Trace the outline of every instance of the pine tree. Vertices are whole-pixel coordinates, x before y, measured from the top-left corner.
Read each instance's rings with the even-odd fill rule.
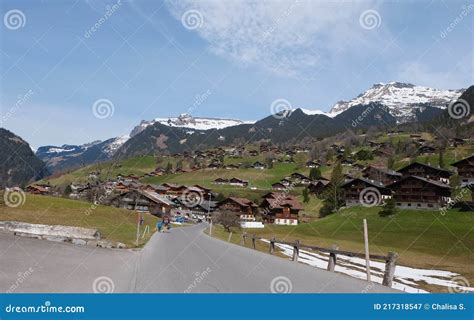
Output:
[[[310,201],[308,189],[306,188],[304,188],[302,192],[303,200],[304,203],[308,203]]]
[[[394,161],[393,157],[389,157],[387,160],[387,168],[391,170],[393,170],[394,166]]]
[[[395,201],[393,198],[392,198],[385,200],[385,204],[379,214],[382,217],[386,217],[391,216],[397,213],[398,211]]]
[[[440,148],[439,155],[439,161],[438,161],[440,169],[441,168],[445,168],[446,165],[444,159],[444,151],[441,149]]]
[[[324,195],[323,207],[320,210],[320,216],[324,217],[335,212],[343,205],[342,196],[342,191],[341,186],[344,181],[344,175],[343,175],[341,163],[338,161],[335,166],[332,172],[331,176],[330,183],[327,187],[327,190]]]
[[[321,172],[319,168],[311,168],[309,175],[309,178],[312,180],[317,180],[321,178]]]

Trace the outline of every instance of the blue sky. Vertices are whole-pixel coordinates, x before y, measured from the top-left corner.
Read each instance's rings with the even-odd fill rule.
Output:
[[[381,3],[377,1],[342,2],[316,1],[163,1],[10,1],[1,2],[1,77],[0,125],[21,136],[34,147],[45,145],[79,144],[126,134],[141,121],[189,112],[194,116],[203,116],[255,120],[269,115],[271,103],[276,99],[285,98],[295,107],[328,111],[337,100],[350,99],[379,82],[401,81],[444,89],[465,88],[473,83],[473,24],[474,10],[466,1],[413,1]],[[93,105],[99,99],[108,99],[113,105],[113,113],[102,119],[93,113]],[[196,101],[201,94],[207,97],[197,106]],[[19,23],[10,17],[19,11]]]

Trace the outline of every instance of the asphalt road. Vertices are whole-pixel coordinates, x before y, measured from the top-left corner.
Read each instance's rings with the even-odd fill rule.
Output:
[[[8,234],[0,233],[0,291],[27,292],[115,292],[222,292],[226,293],[239,292],[322,292],[397,292],[379,285],[370,285],[366,282],[341,274],[329,272],[215,239],[203,234],[204,224],[188,227],[174,228],[168,233],[155,234],[143,250],[126,250],[83,247],[67,244],[17,237]]]

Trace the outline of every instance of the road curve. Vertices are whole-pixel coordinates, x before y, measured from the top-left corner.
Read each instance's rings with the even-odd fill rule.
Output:
[[[128,250],[93,248],[19,237],[0,232],[0,292],[19,292],[175,292],[180,293],[219,292],[230,293],[234,292],[265,293],[279,291],[324,293],[335,292],[398,292],[389,288],[378,285],[373,286],[364,281],[340,274],[326,271],[246,248],[209,237],[202,232],[205,224],[188,227],[174,228],[168,233],[155,233],[143,250]]]
[[[397,292],[381,285],[367,287],[369,283],[348,276],[319,269],[232,244],[207,236],[202,232],[205,226],[203,224],[190,227],[172,229],[170,233],[155,234],[141,253],[137,266],[136,278],[131,289],[134,292],[219,292],[229,293],[238,292],[251,292],[266,293],[274,291],[309,292],[315,293],[342,292],[350,292],[359,293],[363,291],[376,292]]]

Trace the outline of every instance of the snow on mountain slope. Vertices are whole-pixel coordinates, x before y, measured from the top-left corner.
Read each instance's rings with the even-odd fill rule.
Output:
[[[316,110],[301,108],[299,108],[302,112],[308,115],[325,115],[329,117],[333,117],[337,115],[336,114],[328,113],[320,110]],[[292,110],[293,111],[297,109]]]
[[[130,136],[131,135],[125,135],[115,138],[108,143],[104,145],[103,150],[109,157],[112,157],[115,153],[125,142],[129,140]]]
[[[158,122],[164,125],[172,127],[178,127],[191,129],[198,130],[221,129],[232,126],[249,123],[254,123],[254,121],[246,121],[229,119],[207,118],[193,117],[188,114],[182,114],[177,117],[165,118],[157,118],[153,120],[149,121],[143,121],[136,127],[132,131],[130,135],[133,136],[139,133],[145,129],[145,128]]]
[[[361,104],[380,103],[388,107],[390,113],[394,116],[402,120],[406,120],[412,117],[417,106],[428,105],[439,108],[444,108],[453,100],[458,98],[464,90],[443,90],[426,87],[418,86],[412,84],[396,82],[391,82],[387,84],[380,83],[375,85],[357,97],[349,101],[339,101],[330,109],[330,114],[335,115],[339,114],[353,106]]]

